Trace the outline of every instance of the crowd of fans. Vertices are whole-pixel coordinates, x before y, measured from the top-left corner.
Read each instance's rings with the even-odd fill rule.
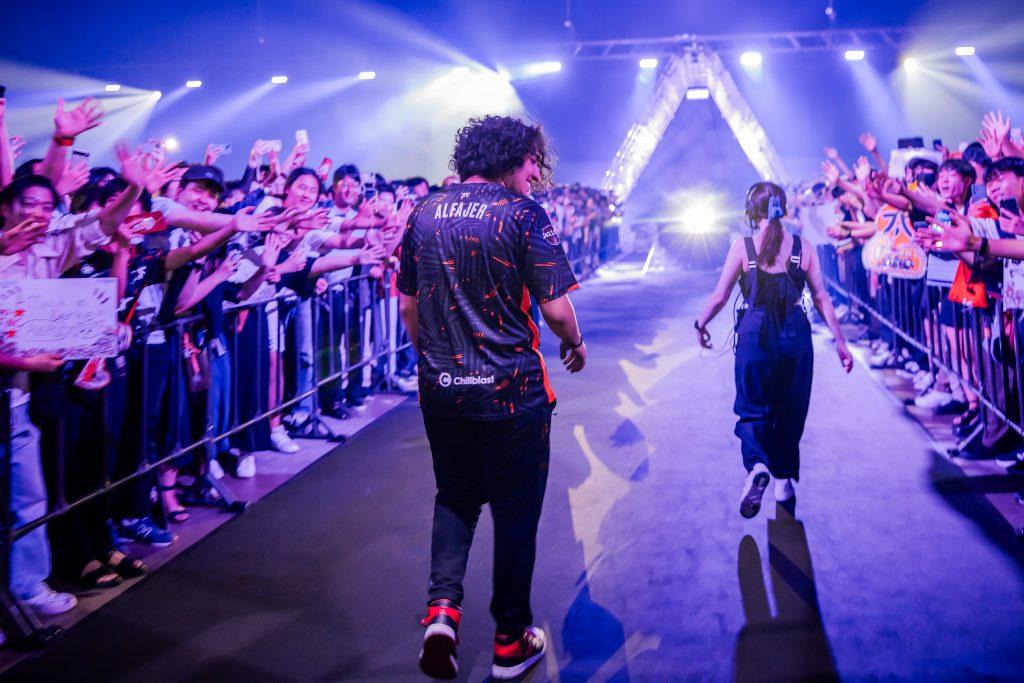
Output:
[[[282,160],[280,140],[256,140],[238,179],[227,179],[221,166],[226,149],[210,144],[200,164],[172,160],[159,142],[117,147],[118,168],[88,166],[88,156],[73,151],[76,137],[102,123],[103,109],[91,98],[71,109],[58,102],[53,139],[43,159],[19,160],[22,141],[9,135],[5,120],[6,102],[0,97],[0,280],[114,277],[118,288],[119,354],[113,358],[68,361],[53,353],[21,357],[0,342],[0,371],[11,384],[12,510],[17,526],[25,524],[208,437],[212,442],[64,513],[21,537],[11,550],[11,591],[39,614],[57,614],[75,607],[74,594],[54,591],[47,582],[52,575],[86,589],[109,588],[148,570],[131,552],[131,543],[166,546],[175,541],[171,525],[186,522],[193,488],[183,489],[183,481],[255,476],[255,451],[297,452],[295,438],[311,434],[321,414],[343,419],[363,410],[366,394],[383,384],[409,392],[416,391],[416,356],[399,323],[393,277],[403,230],[417,203],[436,189],[424,178],[387,179],[351,164],[308,166],[310,146],[306,131],[296,131],[296,146]],[[569,255],[582,271],[594,267],[604,226],[618,213],[612,199],[596,190],[575,185],[555,187],[537,198],[548,210]],[[460,181],[451,175],[442,186]]]
[[[1021,439],[1011,424],[1021,425],[1018,351],[1024,310],[1024,250],[1013,243],[1024,235],[1024,140],[1001,111],[985,115],[978,138],[951,150],[937,140],[927,149],[920,138],[904,140],[886,159],[872,134],[866,133],[859,138],[865,152],[850,168],[834,148],[826,148],[821,179],[798,190],[799,227],[805,232],[828,233],[820,247],[832,278],[851,294],[847,316],[869,323],[863,343],[870,344],[872,368],[891,368],[912,382],[917,395],[907,401],[923,411],[952,415],[952,429],[968,456],[995,458],[1006,467],[1020,468]]]

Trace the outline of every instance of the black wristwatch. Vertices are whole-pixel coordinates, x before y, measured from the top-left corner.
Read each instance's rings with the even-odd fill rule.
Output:
[[[990,246],[989,239],[985,237],[981,237],[981,242],[979,246],[978,251],[979,256],[988,256]]]

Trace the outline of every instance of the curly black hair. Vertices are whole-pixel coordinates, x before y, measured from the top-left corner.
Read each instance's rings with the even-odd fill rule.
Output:
[[[540,125],[531,125],[514,117],[489,115],[470,119],[467,125],[457,131],[454,152],[449,167],[463,180],[475,175],[491,180],[498,180],[521,166],[528,155],[533,155],[540,170],[540,181],[534,189],[540,191],[551,185],[555,154]]]

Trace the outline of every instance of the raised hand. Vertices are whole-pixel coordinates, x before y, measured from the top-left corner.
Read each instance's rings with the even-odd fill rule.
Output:
[[[387,255],[385,248],[380,244],[371,244],[367,243],[360,251],[358,255],[360,265],[369,265],[376,264],[384,260]]]
[[[857,160],[854,166],[854,170],[857,180],[863,182],[870,176],[871,168],[866,156],[860,156]]]
[[[0,232],[0,255],[8,256],[20,253],[27,250],[44,239],[49,225],[47,221],[36,218],[30,218],[13,227]]]
[[[304,164],[311,145],[304,143],[297,143],[285,161],[283,167],[283,173],[287,175],[288,173]]]
[[[328,226],[328,208],[312,209],[296,217],[292,222],[293,227],[297,229],[310,230],[321,230]]]
[[[91,97],[86,97],[76,108],[70,111],[65,111],[63,99],[58,99],[57,107],[54,120],[55,124],[55,134],[60,137],[73,138],[86,131],[96,127],[102,122],[104,113],[97,101]]]
[[[22,150],[26,143],[25,139],[21,136],[12,136],[10,139],[10,148],[13,160],[17,160],[21,156]]]
[[[211,143],[206,146],[204,157],[204,165],[214,165],[219,157],[224,153],[225,149],[222,145]]]
[[[286,234],[274,233],[267,236],[261,256],[261,264],[267,268],[273,268],[278,262],[282,249],[289,244],[291,240]]]
[[[859,136],[859,140],[861,144],[867,152],[872,153],[877,150],[877,141],[874,135],[868,131]]]
[[[840,178],[840,174],[836,165],[826,160],[821,164],[821,169],[826,181],[831,188],[838,184]]]
[[[836,148],[832,147],[825,147],[823,151],[824,151],[825,157],[830,160],[835,161],[838,157],[838,152]]]
[[[65,163],[65,169],[59,181],[56,186],[57,193],[61,196],[70,195],[79,189],[87,183],[89,178],[89,166],[84,160],[74,164],[69,158]]]
[[[917,230],[915,236],[917,242],[928,249],[955,253],[969,250],[971,238],[973,234],[970,224],[967,218],[955,212],[950,212],[953,224],[948,226],[938,221],[933,217],[927,217],[927,222],[935,227]]]
[[[1001,143],[1008,137],[1011,127],[1011,122],[1009,117],[1005,116],[1001,110],[997,112],[988,112],[983,118],[983,129],[989,129],[995,137]]]
[[[116,144],[115,153],[120,163],[122,176],[125,180],[134,185],[141,188],[147,188],[150,177],[151,170],[146,163],[143,155],[132,153],[123,141]]]
[[[217,268],[216,274],[226,280],[236,273],[238,269],[240,261],[240,254],[236,251],[230,251],[225,259],[220,264]]]
[[[186,167],[178,166],[177,162],[169,161],[163,164],[157,163],[149,171],[146,188],[151,194],[155,194],[168,183],[179,180],[186,170]]]

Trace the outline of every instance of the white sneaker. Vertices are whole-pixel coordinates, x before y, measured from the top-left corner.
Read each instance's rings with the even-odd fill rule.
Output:
[[[209,474],[215,479],[219,480],[224,477],[224,472],[223,468],[219,462],[216,458],[211,459],[208,465],[209,470]]]
[[[255,457],[252,453],[239,458],[237,466],[235,476],[239,478],[253,478],[256,472],[255,461]]]
[[[285,430],[283,426],[278,426],[271,430],[270,434],[270,438],[273,448],[278,451],[284,453],[294,453],[300,451],[300,446],[291,439]]]
[[[792,479],[776,479],[774,486],[775,498],[776,502],[783,502],[795,497],[795,490]]]
[[[914,400],[914,405],[921,408],[931,410],[936,410],[946,405],[952,401],[953,397],[951,393],[940,391],[933,388],[918,397]]]
[[[929,388],[934,383],[934,379],[931,373],[926,370],[922,370],[916,375],[913,383],[914,389],[919,392],[923,392]]]
[[[77,604],[77,600],[75,596],[69,593],[64,593],[55,591],[47,585],[44,590],[34,597],[23,602],[39,615],[56,615],[65,613],[74,608]]]
[[[748,519],[757,515],[760,509],[762,497],[770,481],[770,475],[766,466],[761,463],[756,463],[746,478],[740,502],[740,512],[743,517]]]

